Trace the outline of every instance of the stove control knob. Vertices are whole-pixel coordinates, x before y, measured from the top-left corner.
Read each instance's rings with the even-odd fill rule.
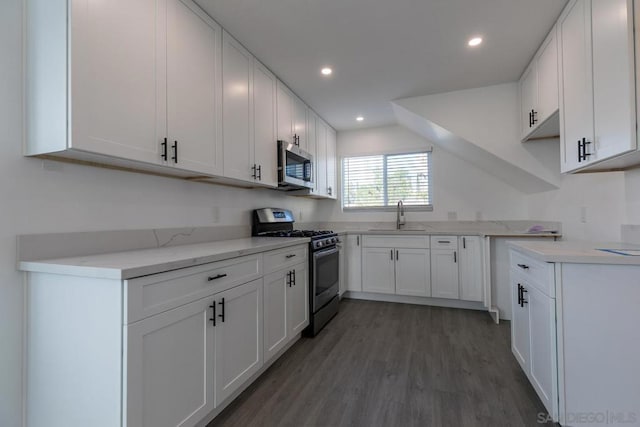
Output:
[[[319,241],[319,243],[318,241],[316,245],[319,249],[320,248],[323,246],[323,242]]]
[[[336,241],[336,238],[331,238],[331,243],[336,243],[337,239]]]

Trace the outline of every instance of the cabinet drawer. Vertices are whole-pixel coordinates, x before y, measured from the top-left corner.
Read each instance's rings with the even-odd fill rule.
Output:
[[[265,274],[267,274],[299,263],[302,261],[307,261],[307,253],[308,247],[306,244],[264,253],[264,262]]]
[[[539,261],[517,251],[510,250],[510,266],[512,274],[516,274],[543,293],[551,298],[555,298],[555,273],[554,264]]]
[[[458,246],[458,236],[431,236],[431,248],[436,249],[444,249],[457,250]]]
[[[258,278],[262,276],[262,254],[235,258],[193,267],[186,268],[125,281],[125,324],[131,323],[155,314],[165,311]]]
[[[365,235],[363,238],[363,247],[392,248],[421,248],[425,249],[429,248],[429,236],[385,236]]]

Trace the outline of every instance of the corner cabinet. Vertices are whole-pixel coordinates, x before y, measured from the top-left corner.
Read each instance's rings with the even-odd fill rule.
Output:
[[[558,52],[556,32],[555,26],[545,40],[520,80],[519,85],[521,112],[521,136],[522,140],[556,137],[559,135],[558,108]]]
[[[562,173],[583,170],[607,170],[623,168],[640,163],[637,141],[635,50],[637,46],[634,37],[634,9],[632,0],[573,0],[568,5],[558,21],[558,30],[560,38],[560,85],[561,165]]]
[[[26,89],[26,155],[49,155],[128,167],[144,164],[163,167],[182,175],[222,173],[222,141],[221,28],[190,0],[150,1],[132,8],[129,2],[118,0],[106,2],[74,1],[69,3],[62,1],[29,0],[27,4]],[[113,22],[118,22],[118,31],[113,31]]]
[[[307,244],[124,280],[108,279],[32,272],[28,274],[29,327],[26,338],[29,354],[26,364],[28,373],[27,426],[101,426],[182,427],[202,425],[212,419],[296,340],[309,322],[309,300],[307,262]]]

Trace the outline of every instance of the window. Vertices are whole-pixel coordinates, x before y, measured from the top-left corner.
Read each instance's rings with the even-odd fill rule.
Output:
[[[417,153],[348,157],[344,158],[342,167],[343,175],[343,206],[344,210],[355,209],[370,209],[395,207],[398,201],[402,200],[405,206],[419,207],[425,210],[431,210],[430,167],[430,152],[421,152]]]

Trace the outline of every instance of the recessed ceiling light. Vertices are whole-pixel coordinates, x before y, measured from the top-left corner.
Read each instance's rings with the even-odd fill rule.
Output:
[[[321,73],[326,76],[328,76],[332,74],[333,70],[329,67],[325,67],[321,69]]]
[[[363,116],[360,116],[356,117],[356,119],[358,122],[362,122],[364,119],[364,117]]]
[[[483,40],[481,37],[474,37],[469,40],[468,43],[469,46],[473,47],[477,46],[481,44]]]

